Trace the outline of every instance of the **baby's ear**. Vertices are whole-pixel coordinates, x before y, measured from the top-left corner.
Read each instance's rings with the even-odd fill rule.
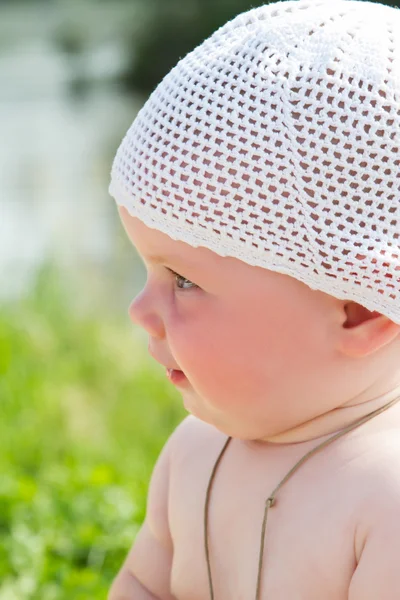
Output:
[[[400,335],[400,325],[395,323],[385,316],[377,312],[370,311],[366,308],[355,302],[346,302],[343,303],[343,319],[342,328],[339,335],[338,349],[342,353],[352,357],[364,357],[374,352],[393,341],[396,337]]]

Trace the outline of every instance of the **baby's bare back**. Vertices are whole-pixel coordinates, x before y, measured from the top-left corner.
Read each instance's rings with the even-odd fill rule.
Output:
[[[279,491],[268,517],[262,573],[262,600],[394,600],[400,596],[400,577],[397,565],[400,548],[400,435],[400,404],[309,458]],[[207,486],[216,460],[227,439],[222,433],[190,416],[182,423],[165,448],[153,476],[146,521],[121,573],[134,575],[135,585],[141,584],[132,595],[112,595],[110,599],[129,598],[143,600],[150,598],[185,600],[206,600],[210,598],[204,543],[204,507]],[[209,509],[209,548],[215,600],[255,600],[255,595],[262,522],[265,502],[270,493],[299,459],[325,438],[285,445],[231,441],[219,465],[212,490]]]

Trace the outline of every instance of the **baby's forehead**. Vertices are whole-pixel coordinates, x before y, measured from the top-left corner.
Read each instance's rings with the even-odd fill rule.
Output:
[[[146,266],[153,267],[159,265],[164,266],[176,271],[188,279],[193,278],[194,282],[204,286],[214,293],[221,289],[228,293],[239,289],[270,290],[277,290],[286,291],[291,295],[295,294],[299,287],[307,287],[302,283],[289,276],[261,267],[255,266],[232,256],[222,256],[203,246],[192,246],[182,241],[174,239],[166,234],[147,225],[139,219],[129,214],[126,209],[120,207],[119,211],[126,231],[130,239]]]
[[[203,246],[192,246],[183,241],[177,240],[158,230],[147,225],[138,218],[133,216],[124,208],[120,207],[119,212],[126,231],[132,243],[146,265],[152,266],[163,265],[177,270],[181,270],[186,277],[202,277],[203,280],[225,282],[229,281],[236,284],[240,281],[240,285],[245,285],[265,278],[286,279],[287,277],[281,274],[273,272],[267,269],[255,266],[231,256],[222,256]]]
[[[212,265],[220,265],[221,261],[230,262],[234,260],[232,257],[223,257],[202,246],[195,247],[184,242],[173,238],[159,230],[149,226],[139,219],[131,215],[124,207],[120,207],[119,210],[121,218],[127,233],[132,243],[144,261],[152,264],[169,263],[175,262],[177,263],[191,265],[198,268],[205,267]]]

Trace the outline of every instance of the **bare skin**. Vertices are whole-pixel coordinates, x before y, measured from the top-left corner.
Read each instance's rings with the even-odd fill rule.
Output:
[[[292,466],[307,452],[336,431],[400,395],[399,325],[350,301],[339,300],[307,288],[293,279],[252,267],[234,259],[216,256],[205,248],[193,248],[148,228],[121,208],[121,217],[128,235],[147,264],[149,276],[145,291],[131,304],[131,319],[148,331],[150,352],[161,364],[183,370],[187,378],[179,385],[185,407],[193,414],[180,425],[168,441],[153,472],[145,522],[110,592],[109,600],[207,600],[209,596],[203,537],[203,516],[205,493],[213,465],[228,435],[234,438],[219,467],[210,504],[210,551],[216,600],[250,600],[254,598],[261,524],[265,499]],[[400,589],[399,553],[400,549],[400,403],[311,458],[280,491],[269,518],[263,569],[262,598],[280,600],[396,600]],[[176,292],[168,267],[178,272],[178,264],[152,262],[150,255],[177,256],[184,276],[200,286]]]

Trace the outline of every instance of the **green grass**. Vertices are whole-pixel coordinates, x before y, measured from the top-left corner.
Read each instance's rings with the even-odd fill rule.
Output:
[[[161,368],[152,363],[142,342],[135,338],[133,327],[124,315],[111,316],[80,314],[53,273],[44,270],[31,294],[16,306],[0,305],[0,600],[81,600],[106,598],[107,591],[126,554],[144,517],[147,488],[152,467],[165,440],[184,415],[177,393],[166,380]]]

